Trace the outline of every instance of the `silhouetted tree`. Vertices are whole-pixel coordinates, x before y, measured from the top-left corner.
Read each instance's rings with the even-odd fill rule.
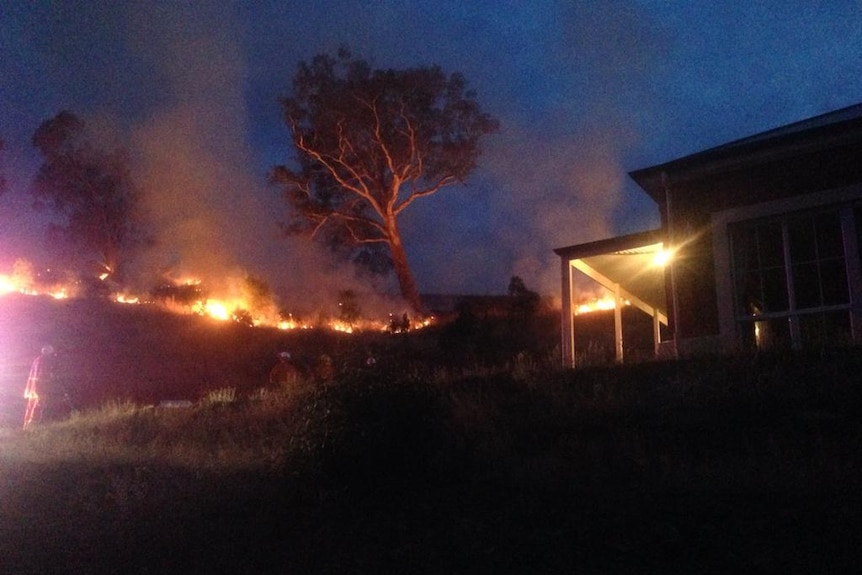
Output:
[[[386,249],[399,282],[402,295],[415,311],[422,312],[422,304],[399,229],[399,217],[414,201],[464,180],[474,169],[480,153],[480,138],[497,130],[498,122],[482,111],[464,77],[458,73],[447,75],[437,66],[403,69],[373,70],[365,60],[355,59],[343,47],[334,58],[324,53],[300,64],[293,81],[293,95],[282,100],[284,114],[297,155],[295,167],[276,166],[272,179],[284,186],[292,212],[286,228],[291,232],[325,236],[331,245],[348,246],[360,252],[360,260],[380,265],[380,256]]]
[[[41,153],[44,159],[34,180],[32,192],[38,201],[44,202],[66,220],[59,227],[65,238],[85,251],[99,255],[108,273],[116,278],[120,275],[120,268],[142,237],[137,221],[140,194],[132,179],[126,154],[120,150],[105,151],[95,146],[84,122],[71,112],[62,111],[54,117],[43,122],[34,133],[32,143]]]

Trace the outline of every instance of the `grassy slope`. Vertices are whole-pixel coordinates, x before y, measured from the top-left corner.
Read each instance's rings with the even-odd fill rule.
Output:
[[[204,317],[171,314],[152,306],[121,305],[99,300],[55,300],[37,297],[7,296],[0,300],[0,395],[9,397],[8,402],[21,395],[30,363],[45,343],[51,343],[58,351],[59,373],[79,408],[92,408],[108,400],[130,400],[138,402],[156,402],[166,399],[197,399],[213,388],[234,387],[243,394],[266,384],[268,372],[279,349],[291,349],[302,360],[313,361],[316,349],[340,350],[351,345],[344,336],[335,332],[294,333],[271,329],[250,328],[231,322],[221,322]],[[296,353],[300,340],[303,350]]]
[[[222,405],[202,404],[189,411],[116,408],[0,442],[0,572],[86,571],[91,572],[509,573],[715,572],[851,572],[860,559],[862,508],[862,392],[858,383],[862,356],[857,350],[828,355],[745,358],[588,369],[570,372],[516,368],[507,372],[441,373],[438,369],[397,363],[397,349],[374,371],[344,370],[337,381]],[[286,342],[267,340],[284,334],[227,336],[181,322],[157,336],[145,328],[170,319],[143,318],[134,338],[148,338],[147,351],[195,364],[196,354],[206,354],[230,378],[259,377],[252,366]],[[308,355],[323,350],[347,359],[359,344],[337,339],[287,342]],[[244,350],[221,355],[214,350],[239,343]],[[199,347],[181,353],[175,336]],[[54,336],[72,329],[56,320]],[[167,371],[156,378],[181,387]],[[153,342],[171,340],[159,354]]]

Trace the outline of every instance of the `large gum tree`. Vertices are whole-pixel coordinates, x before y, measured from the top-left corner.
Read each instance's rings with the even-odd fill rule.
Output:
[[[296,153],[293,164],[277,166],[272,173],[275,181],[284,186],[285,196],[292,209],[286,227],[291,232],[323,237],[333,246],[348,247],[359,261],[375,261],[370,255],[383,253],[394,270],[403,296],[417,314],[424,309],[399,228],[399,217],[415,200],[429,196],[446,187],[463,182],[476,166],[482,137],[497,130],[498,122],[482,110],[462,74],[445,74],[438,65],[405,69],[374,69],[364,60],[353,58],[347,49],[341,49],[335,57],[321,53],[309,62],[301,62],[293,81],[293,93],[280,101]]]

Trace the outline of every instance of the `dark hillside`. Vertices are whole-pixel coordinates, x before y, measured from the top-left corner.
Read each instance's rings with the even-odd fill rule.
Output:
[[[98,406],[109,399],[151,403],[167,399],[197,400],[209,390],[232,387],[241,395],[267,385],[267,376],[280,349],[292,350],[298,361],[311,364],[318,354],[350,348],[349,335],[327,330],[306,330],[300,333],[269,328],[253,328],[233,322],[221,322],[207,317],[175,314],[152,305],[124,305],[100,299],[56,300],[48,297],[6,296],[0,300],[0,395],[8,398],[6,403],[20,401],[30,364],[44,344],[50,343],[56,350],[60,377],[78,408]]]
[[[378,332],[348,334],[325,328],[288,331],[214,320],[208,317],[172,313],[157,305],[126,305],[99,298],[58,300],[45,296],[8,295],[0,298],[0,394],[8,411],[13,403],[17,412],[30,364],[45,343],[56,348],[60,377],[79,410],[114,400],[154,403],[169,399],[197,400],[208,391],[231,387],[242,397],[264,386],[279,350],[291,351],[294,361],[310,374],[321,354],[332,356],[337,373],[348,373],[361,367],[368,355],[375,355],[380,370],[435,370],[437,365],[452,369],[506,364],[526,349],[531,358],[549,362],[559,339],[559,318],[553,313],[528,322],[496,317],[492,320],[477,318],[457,319],[450,324],[410,332],[408,336]]]
[[[467,316],[439,329],[400,335],[263,330],[102,301],[3,300],[2,341],[4,382],[18,400],[28,361],[46,339],[57,345],[78,394],[94,404],[111,397],[199,399],[208,389],[236,387],[238,397],[198,402],[184,410],[120,405],[55,424],[0,433],[0,572],[173,573],[754,573],[852,573],[862,561],[862,350],[854,348],[563,369],[534,363],[526,352],[503,369],[485,362],[507,341],[511,353],[525,343],[520,336],[506,341],[507,317],[486,323]],[[257,395],[275,352],[286,346],[307,362],[326,352],[336,360],[335,376]],[[466,350],[463,366],[447,365],[452,350]],[[380,358],[370,369],[360,361],[370,349]]]

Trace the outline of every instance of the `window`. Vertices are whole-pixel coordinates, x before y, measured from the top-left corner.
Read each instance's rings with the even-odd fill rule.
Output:
[[[850,297],[841,222],[838,211],[832,210],[741,222],[729,226],[732,256],[735,302],[737,318],[745,344],[758,347],[791,346],[797,347],[818,341],[831,341],[850,337]]]
[[[740,226],[732,232],[738,313],[744,315],[759,315],[770,312],[782,311],[788,308],[787,284],[784,278],[785,266],[781,224],[776,222],[769,222],[757,225]]]

